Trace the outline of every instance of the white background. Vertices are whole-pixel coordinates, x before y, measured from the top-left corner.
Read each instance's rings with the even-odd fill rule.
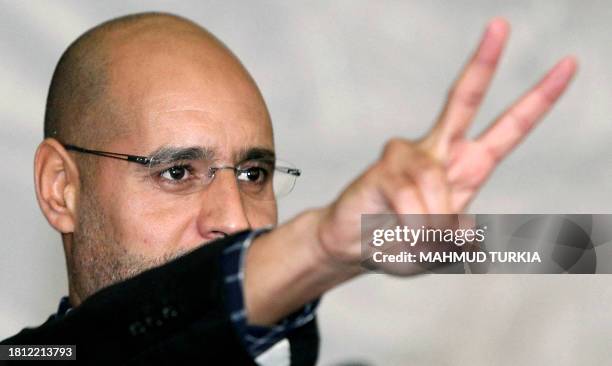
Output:
[[[569,52],[580,58],[580,73],[569,91],[527,141],[500,167],[470,209],[475,213],[610,213],[612,201],[612,87],[612,22],[612,5],[607,1],[303,1],[175,1],[0,1],[0,201],[2,205],[0,267],[0,339],[45,320],[68,289],[60,237],[49,228],[38,209],[33,191],[32,162],[35,149],[41,139],[45,99],[53,68],[66,46],[85,30],[112,17],[145,10],[165,10],[191,18],[211,30],[241,58],[262,89],[273,118],[279,155],[301,167],[304,173],[292,195],[279,203],[283,220],[306,208],[326,204],[359,172],[377,157],[386,139],[396,135],[415,139],[425,132],[435,118],[450,83],[477,42],[486,21],[495,14],[505,16],[513,25],[511,40],[491,90],[474,128],[475,134],[561,57]],[[610,364],[609,350],[612,343],[612,278],[608,276],[425,276],[401,280],[370,274],[327,294],[319,311],[322,334],[321,365],[333,365],[356,359],[374,365],[572,365]]]

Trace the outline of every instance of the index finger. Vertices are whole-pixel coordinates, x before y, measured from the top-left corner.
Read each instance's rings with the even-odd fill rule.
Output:
[[[509,33],[509,26],[505,19],[499,18],[494,18],[489,23],[478,47],[464,68],[460,76],[451,88],[444,108],[433,132],[441,142],[446,142],[464,134],[474,117],[482,101],[494,74]]]

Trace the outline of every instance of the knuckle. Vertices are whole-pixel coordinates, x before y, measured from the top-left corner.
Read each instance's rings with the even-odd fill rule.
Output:
[[[474,108],[480,105],[484,97],[484,92],[476,90],[458,89],[453,89],[449,94],[450,98],[457,101],[466,106],[470,108]]]
[[[388,174],[388,173],[390,169],[390,164],[387,164],[385,160],[379,160],[374,164],[373,164],[371,168],[367,171],[366,175],[369,177],[374,177]]]
[[[377,184],[380,182],[397,182],[399,175],[394,168],[394,164],[391,164],[384,160],[380,160],[373,165],[367,170],[363,176],[363,180],[366,182]]]
[[[532,119],[522,114],[515,111],[509,114],[510,117],[513,121],[515,126],[519,133],[525,133],[529,131],[532,127],[533,126]]]
[[[384,157],[397,154],[399,153],[403,153],[407,152],[410,145],[407,140],[399,138],[393,138],[388,140],[384,147],[383,154]]]

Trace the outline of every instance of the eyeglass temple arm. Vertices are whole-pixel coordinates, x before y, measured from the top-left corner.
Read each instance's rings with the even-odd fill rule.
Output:
[[[299,177],[301,174],[301,170],[299,169],[286,167],[278,166],[274,168],[275,169],[287,174],[293,175],[297,177]]]
[[[68,150],[74,151],[82,153],[96,155],[106,157],[113,158],[126,161],[135,162],[144,165],[148,164],[151,160],[147,157],[139,156],[124,154],[102,151],[85,149],[74,145],[66,144],[63,146]]]

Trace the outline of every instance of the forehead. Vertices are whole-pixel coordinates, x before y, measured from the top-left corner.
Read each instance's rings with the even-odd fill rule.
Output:
[[[254,147],[273,149],[272,127],[267,109],[257,87],[248,74],[235,58],[216,45],[206,45],[178,44],[172,48],[154,42],[127,47],[121,47],[116,50],[109,67],[110,81],[110,91],[120,113],[119,122],[125,130],[123,142],[142,152],[153,151],[163,145],[182,146],[206,146],[216,151],[217,155],[228,158],[239,151]]]
[[[233,159],[242,152],[254,148],[273,150],[273,145],[272,131],[267,114],[262,114],[252,110],[249,105],[225,100],[216,99],[205,105],[193,105],[177,103],[171,108],[152,106],[145,108],[145,113],[139,118],[141,127],[140,131],[132,136],[138,138],[141,142],[135,142],[143,151],[148,153],[162,146],[186,147],[191,146],[202,146],[214,152],[216,158]],[[161,104],[170,104],[169,100],[164,100]]]

